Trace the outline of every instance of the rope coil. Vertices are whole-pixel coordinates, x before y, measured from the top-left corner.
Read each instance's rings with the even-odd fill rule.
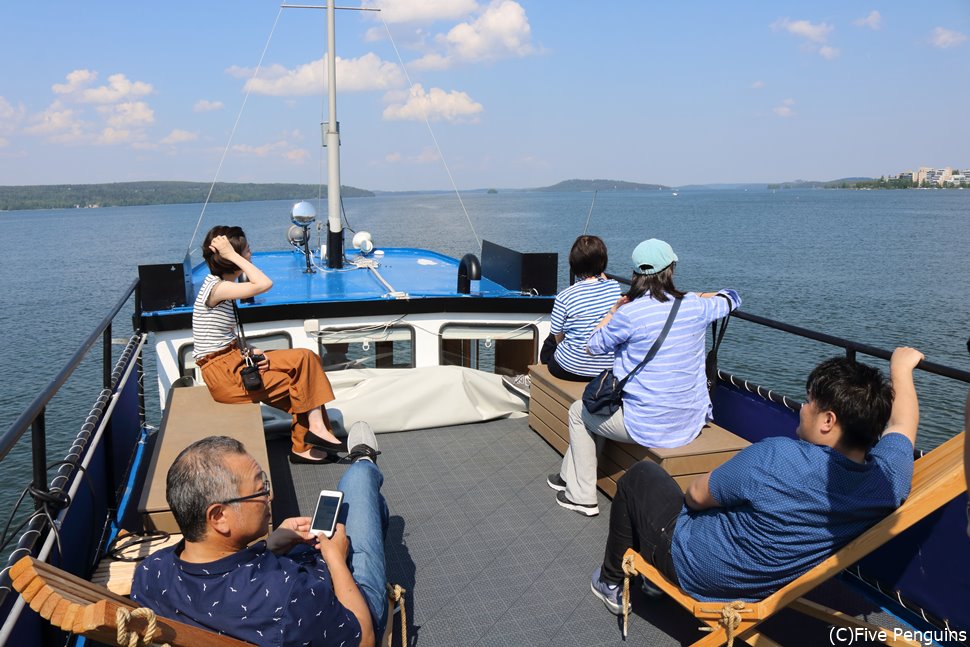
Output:
[[[721,618],[717,623],[724,627],[726,635],[726,643],[727,647],[733,647],[733,643],[735,638],[735,633],[742,621],[741,613],[746,613],[752,611],[747,608],[745,601],[736,600],[725,604],[720,609]],[[702,631],[710,632],[715,631],[716,627],[701,627]]]
[[[118,608],[116,613],[117,635],[116,633],[117,643],[129,647],[139,647],[139,645],[149,645],[153,639],[162,633],[158,627],[156,614],[149,608],[138,608],[130,610],[123,608]],[[145,618],[146,626],[143,635],[129,628],[130,619]],[[162,647],[169,647],[166,642]]]
[[[622,599],[623,627],[623,635],[624,641],[627,637],[628,631],[628,619],[630,607],[630,579],[637,574],[634,563],[634,556],[628,555],[622,559],[622,566],[625,577],[623,586]]]
[[[401,646],[406,647],[408,643],[407,638],[407,628],[406,609],[404,595],[407,590],[397,584],[386,583],[387,597],[392,606],[399,604],[400,607]],[[387,620],[390,622],[391,618]]]

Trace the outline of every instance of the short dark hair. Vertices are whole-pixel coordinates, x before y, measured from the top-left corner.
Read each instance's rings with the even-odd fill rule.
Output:
[[[677,298],[682,298],[686,293],[677,289],[673,282],[673,274],[677,262],[673,262],[669,266],[654,274],[644,275],[646,274],[633,273],[631,280],[631,287],[627,294],[628,299],[632,301],[648,293],[658,302],[666,302],[670,297]]]
[[[239,476],[231,471],[224,461],[228,456],[246,454],[245,446],[236,439],[224,436],[210,436],[194,442],[182,451],[168,470],[166,482],[166,500],[186,541],[195,542],[202,540],[207,532],[206,512],[211,504],[238,496],[241,483]]]
[[[213,275],[219,276],[239,270],[236,264],[222,258],[220,254],[210,249],[211,241],[216,237],[222,235],[227,237],[237,253],[241,254],[247,247],[247,242],[245,234],[241,228],[237,226],[216,225],[206,235],[202,244],[203,257]]]
[[[841,442],[846,448],[868,450],[874,446],[885,429],[890,417],[894,395],[892,385],[877,368],[842,357],[835,357],[820,363],[810,374],[806,383],[806,392],[819,411],[833,411],[842,430]]]
[[[608,263],[608,257],[606,245],[599,237],[590,235],[581,235],[575,241],[569,253],[569,263],[572,273],[578,278],[586,278],[599,275],[604,272]]]

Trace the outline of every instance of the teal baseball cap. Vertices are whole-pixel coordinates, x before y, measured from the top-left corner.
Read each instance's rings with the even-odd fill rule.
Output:
[[[633,251],[632,258],[635,273],[645,275],[652,275],[660,272],[667,268],[670,264],[675,262],[679,259],[667,242],[657,239],[649,239],[641,242]]]

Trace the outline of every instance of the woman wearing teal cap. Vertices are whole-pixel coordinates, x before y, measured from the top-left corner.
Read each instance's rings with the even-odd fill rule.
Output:
[[[656,238],[640,242],[632,254],[633,274],[630,291],[619,299],[595,329],[585,345],[590,354],[614,353],[613,372],[618,380],[633,372],[658,340],[672,311],[673,319],[653,358],[630,376],[623,390],[623,406],[612,415],[593,414],[584,408],[582,401],[574,402],[569,411],[570,443],[559,473],[548,476],[547,484],[557,491],[557,501],[560,506],[591,516],[598,514],[596,499],[596,436],[649,447],[679,447],[692,441],[712,415],[705,370],[705,330],[711,322],[727,315],[742,303],[735,290],[686,294],[675,287],[673,277],[678,258],[669,244]]]

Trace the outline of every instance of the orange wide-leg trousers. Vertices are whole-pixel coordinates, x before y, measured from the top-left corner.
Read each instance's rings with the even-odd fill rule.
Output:
[[[308,450],[310,446],[304,441],[309,428],[308,412],[321,406],[324,422],[330,430],[330,422],[323,405],[334,399],[333,390],[317,355],[308,349],[290,349],[266,351],[265,355],[269,360],[269,369],[261,374],[264,388],[256,391],[246,391],[240,374],[246,364],[238,349],[232,348],[226,352],[197,360],[206,384],[214,400],[229,404],[251,402],[262,402],[275,408],[292,414],[291,433],[292,451],[298,453]]]

